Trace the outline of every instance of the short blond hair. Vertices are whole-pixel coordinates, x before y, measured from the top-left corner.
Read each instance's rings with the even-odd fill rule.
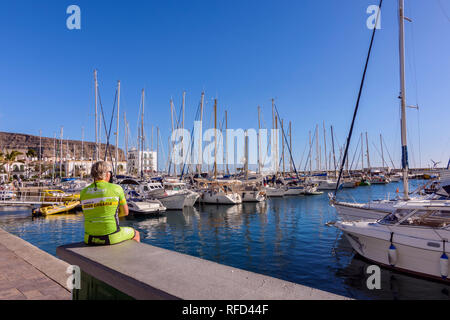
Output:
[[[113,171],[111,166],[108,162],[104,161],[99,161],[95,163],[94,163],[91,169],[91,177],[95,180],[93,181],[104,180],[106,179],[106,175],[109,171]]]

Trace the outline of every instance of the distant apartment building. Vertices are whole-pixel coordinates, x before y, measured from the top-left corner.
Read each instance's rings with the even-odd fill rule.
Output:
[[[146,173],[151,173],[157,171],[157,151],[139,151],[135,148],[131,148],[128,152],[127,166],[129,174],[140,174],[141,172]]]
[[[90,176],[91,169],[94,161],[86,160],[67,160],[62,162],[62,169],[67,177],[80,177]],[[117,174],[125,174],[127,171],[127,163],[124,161],[119,161],[117,164]],[[112,162],[108,161],[114,166],[116,165],[115,161]]]

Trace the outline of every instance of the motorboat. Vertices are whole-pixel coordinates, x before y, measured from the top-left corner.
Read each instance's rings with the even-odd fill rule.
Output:
[[[337,221],[334,225],[343,232],[355,251],[365,258],[373,262],[396,270],[450,282],[448,278],[449,271],[448,256],[450,252],[447,243],[450,238],[450,186],[442,186],[444,194],[439,192],[434,195],[420,196],[432,198],[423,198],[411,197],[408,180],[411,176],[408,165],[406,114],[405,74],[404,11],[404,0],[398,0],[400,79],[401,123],[402,166],[403,180],[403,197],[391,203],[391,213],[376,221]],[[350,215],[354,207],[344,206],[341,215]],[[378,210],[372,209],[367,209],[367,214],[372,217],[379,214]],[[335,194],[331,199],[331,204],[341,206],[345,203],[335,201]]]
[[[395,210],[395,205],[403,200],[399,197],[392,199],[381,199],[375,200],[365,203],[360,203],[341,201],[336,201],[330,193],[330,203],[336,210],[340,219],[348,221],[373,220],[381,219]],[[412,192],[411,192],[409,196],[411,200],[418,201],[441,200],[449,199],[450,195],[446,190],[450,190],[450,180],[443,181],[437,186],[433,187],[434,193],[429,192],[430,189],[425,186],[420,187]]]
[[[134,213],[141,214],[154,214],[160,213],[166,211],[166,207],[157,199],[147,199],[144,194],[143,188],[144,186],[138,181],[134,179],[127,178],[119,181],[119,185],[121,185],[124,191],[128,206],[129,210]]]
[[[166,207],[158,200],[154,199],[146,199],[134,190],[127,190],[126,195],[128,207],[131,212],[137,214],[158,214],[162,212],[166,211]]]
[[[450,200],[411,200],[395,203],[393,212],[382,219],[377,221],[339,221],[334,224],[340,229],[358,254],[371,261],[397,270],[441,280],[449,282],[448,275],[449,271],[448,258],[450,247],[447,243],[450,238]]]
[[[67,212],[74,209],[78,206],[80,205],[80,201],[75,201],[71,200],[73,201],[67,201],[63,203],[52,205],[46,206],[42,206],[39,208],[34,209],[32,212],[32,216],[45,216],[57,214]]]
[[[181,210],[185,207],[192,207],[195,203],[199,197],[198,193],[191,190],[187,189],[185,182],[164,182],[164,185],[158,182],[149,182],[147,183],[143,183],[143,191],[147,199],[156,199],[160,201],[167,209],[172,210]]]
[[[200,195],[196,192],[192,190],[188,189],[188,188],[185,182],[179,181],[165,181],[163,185],[166,192],[168,196],[169,197],[177,195],[182,195],[184,196],[184,200],[181,209],[184,207],[193,207]]]

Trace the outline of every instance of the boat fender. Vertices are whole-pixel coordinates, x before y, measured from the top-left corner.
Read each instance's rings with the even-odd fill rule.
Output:
[[[391,237],[390,246],[388,250],[388,256],[389,264],[394,267],[397,261],[397,251],[395,246],[392,241],[393,239],[393,233],[391,233]]]
[[[448,257],[445,252],[445,239],[443,242],[443,252],[440,258],[440,264],[441,276],[443,279],[447,279],[449,271],[449,267],[448,263],[449,261]]]

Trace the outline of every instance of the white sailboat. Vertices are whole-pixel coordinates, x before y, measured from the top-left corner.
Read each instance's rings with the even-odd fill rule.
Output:
[[[406,107],[404,65],[404,0],[398,0],[399,11],[400,57],[401,105],[401,127],[403,182],[404,190],[403,199],[392,202],[391,207],[392,212],[379,221],[338,221],[334,225],[342,231],[354,249],[363,257],[376,263],[393,268],[397,270],[442,280],[449,282],[448,277],[449,270],[448,259],[449,249],[446,243],[450,237],[450,199],[440,200],[435,199],[427,200],[411,200],[409,195],[408,180],[408,168],[406,138],[406,122],[405,115]],[[379,214],[378,210],[367,209],[367,214],[375,216]],[[341,208],[344,213],[351,211]]]
[[[275,185],[273,186],[267,186],[264,188],[266,193],[267,197],[283,197],[285,194],[287,190],[288,189],[284,186],[279,186]]]
[[[200,194],[199,202],[209,204],[226,204],[230,205],[242,203],[242,197],[239,192],[235,191],[232,183],[225,181],[221,181],[217,180],[215,181],[203,181],[207,183],[207,188],[198,191]]]

